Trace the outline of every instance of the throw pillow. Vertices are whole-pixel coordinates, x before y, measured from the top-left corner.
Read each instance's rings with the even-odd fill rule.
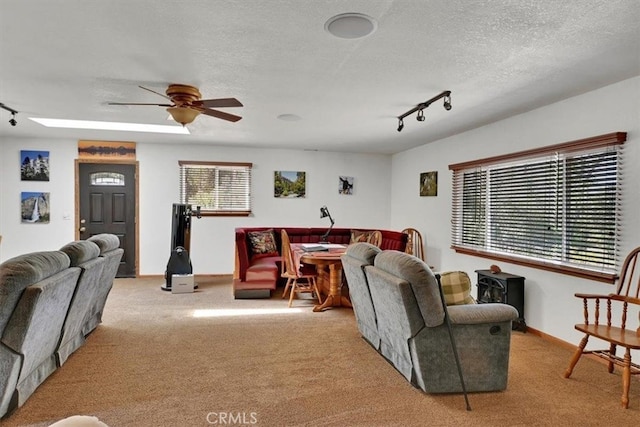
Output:
[[[253,231],[247,233],[251,245],[251,249],[254,257],[279,256],[273,229],[270,229],[262,231]]]
[[[369,243],[379,247],[381,243],[381,232],[377,230],[369,231],[355,230],[351,230],[350,244],[356,243],[363,242]]]
[[[476,303],[475,299],[471,296],[471,281],[468,275],[462,271],[453,271],[449,272],[441,273],[441,283],[446,304],[449,305],[475,304]]]

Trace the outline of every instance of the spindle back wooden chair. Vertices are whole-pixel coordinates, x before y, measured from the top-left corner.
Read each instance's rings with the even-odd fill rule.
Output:
[[[637,265],[640,252],[640,246],[630,252],[623,264],[615,293],[604,295],[578,293],[574,295],[583,300],[583,309],[584,323],[575,325],[575,329],[585,334],[570,361],[569,366],[564,374],[564,378],[569,378],[582,354],[591,354],[604,359],[608,362],[608,372],[613,373],[614,365],[622,368],[622,389],[621,405],[624,409],[629,407],[630,376],[640,374],[640,365],[631,362],[631,350],[640,350],[640,265]],[[609,343],[609,348],[601,350],[585,350],[590,336]],[[623,357],[616,355],[617,346],[625,348]],[[638,320],[637,329],[632,329],[631,323],[636,321],[630,319],[637,316]],[[601,311],[605,312],[605,318],[601,320]],[[637,311],[636,316],[631,311]]]
[[[415,256],[423,261],[426,261],[424,252],[424,248],[423,239],[421,233],[417,229],[413,228],[407,228],[401,231],[408,236],[405,253]]]
[[[301,271],[295,263],[288,234],[285,229],[281,229],[281,236],[282,260],[282,266],[281,277],[288,279],[283,292],[282,298],[285,298],[288,290],[290,293],[288,306],[291,307],[295,296],[299,293],[313,293],[318,300],[319,304],[322,304],[322,298],[317,285],[317,274],[314,267],[312,271]],[[299,283],[300,279],[304,283]]]

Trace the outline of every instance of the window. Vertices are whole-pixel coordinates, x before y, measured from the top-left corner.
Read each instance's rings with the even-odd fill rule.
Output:
[[[207,216],[248,216],[251,212],[251,163],[204,162],[190,161],[179,161],[180,171],[180,202],[184,204],[190,204],[195,207],[200,206],[202,215]]]
[[[626,133],[619,132],[512,154],[473,161],[449,166],[453,173],[452,246],[456,251],[609,282],[613,282],[619,267],[619,234],[621,218],[622,167],[623,143],[626,139]]]
[[[124,174],[113,172],[95,172],[90,174],[90,179],[91,185],[95,185],[106,186],[106,185],[113,186],[125,186],[125,179]]]

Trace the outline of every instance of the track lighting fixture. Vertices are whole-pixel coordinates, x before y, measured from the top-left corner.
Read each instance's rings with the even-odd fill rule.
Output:
[[[450,111],[452,107],[451,103],[451,99],[450,95],[448,95],[444,97],[444,105],[445,110]]]
[[[443,92],[430,99],[415,106],[415,107],[399,116],[398,117],[398,132],[402,131],[404,127],[403,119],[409,115],[417,112],[416,120],[421,122],[425,120],[424,111],[422,111],[434,102],[444,97],[444,102],[443,106],[447,111],[451,110],[452,106],[451,101],[451,91],[443,91]]]
[[[17,125],[17,121],[15,119],[15,115],[19,112],[9,107],[2,103],[0,103],[0,108],[1,108],[12,113],[12,117],[9,121],[12,127]]]

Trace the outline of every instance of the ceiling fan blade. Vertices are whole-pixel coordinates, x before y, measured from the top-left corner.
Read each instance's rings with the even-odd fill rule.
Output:
[[[196,101],[192,104],[199,106],[207,108],[214,108],[237,107],[241,107],[244,105],[240,101],[235,98],[222,98],[218,99],[209,99]]]
[[[166,104],[146,103],[129,103],[113,102],[109,102],[108,105],[127,105],[146,106],[156,106],[167,107],[171,107],[174,105],[172,104]]]
[[[221,119],[233,122],[235,122],[239,121],[242,117],[235,115],[216,110],[210,109],[202,109],[198,108],[199,111],[203,114],[215,117]]]
[[[148,91],[158,95],[169,100],[171,100],[171,98],[164,94],[162,94],[153,90],[140,85],[138,87],[140,88]]]

